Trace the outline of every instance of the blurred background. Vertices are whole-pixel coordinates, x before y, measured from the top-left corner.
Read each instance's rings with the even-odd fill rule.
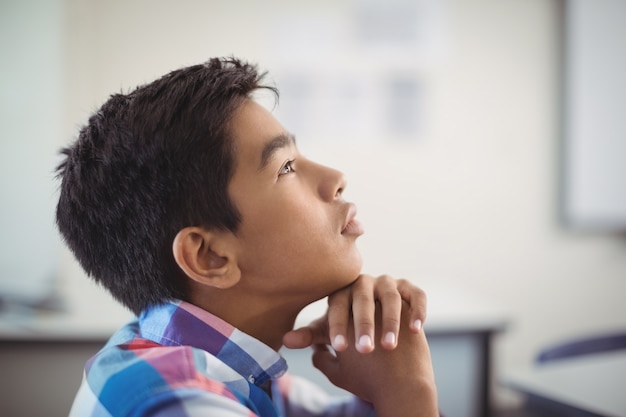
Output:
[[[519,397],[497,382],[511,370],[531,366],[542,347],[578,335],[626,328],[626,127],[624,123],[624,30],[585,49],[610,55],[619,50],[623,59],[612,66],[598,66],[606,91],[618,91],[622,97],[585,107],[589,95],[576,83],[588,68],[570,52],[581,43],[567,31],[588,14],[572,14],[568,4],[595,3],[624,26],[626,8],[617,2],[579,2],[564,0],[443,0],[191,1],[0,0],[0,87],[0,292],[2,345],[6,348],[45,335],[45,340],[95,340],[130,316],[103,291],[91,284],[63,246],[53,223],[58,183],[53,179],[59,148],[69,143],[90,114],[114,92],[127,91],[178,67],[203,62],[210,57],[233,55],[258,63],[283,93],[275,114],[296,136],[302,153],[346,172],[348,179],[347,199],[356,202],[367,233],[359,240],[367,273],[407,278],[428,292],[433,326],[452,313],[473,315],[473,308],[503,324],[492,340],[490,402],[495,409],[517,405]],[[601,118],[598,125],[588,124],[581,115],[590,112]],[[81,376],[67,384],[74,392]]]

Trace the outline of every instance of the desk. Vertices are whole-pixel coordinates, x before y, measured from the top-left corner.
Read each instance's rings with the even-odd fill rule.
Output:
[[[626,351],[619,351],[584,356],[556,361],[533,368],[512,373],[505,377],[504,385],[522,393],[526,396],[533,411],[539,414],[551,410],[549,415],[553,417],[568,416],[597,416],[626,417]]]
[[[71,314],[43,315],[7,320],[0,316],[0,365],[5,377],[0,379],[0,401],[5,412],[13,417],[30,417],[36,415],[65,417],[81,380],[82,369],[86,359],[98,351],[111,334],[130,317],[122,311],[112,312],[94,310]],[[429,290],[429,316],[425,325],[434,366],[442,412],[447,417],[485,417],[489,416],[491,365],[491,336],[505,328],[506,318],[500,311],[485,309],[488,304],[481,301],[473,304],[467,294],[452,295],[449,291],[439,292]],[[319,384],[331,394],[341,394],[339,390],[328,382],[324,376],[311,366],[310,352],[304,351],[282,351],[289,364],[290,372],[304,376]],[[325,311],[325,302],[318,302],[306,309],[299,317],[296,326],[305,325]]]
[[[479,299],[466,291],[431,286],[425,289],[429,298],[428,315],[424,329],[428,339],[437,385],[439,402],[442,414],[448,417],[490,417],[492,360],[491,343],[493,336],[505,330],[508,321],[506,312],[487,301]],[[310,350],[296,351],[284,350],[280,352],[288,360],[290,372],[303,376],[319,385],[327,392],[340,395],[344,392],[330,384],[325,377],[310,365]],[[310,305],[301,313],[296,322],[296,327],[303,326],[323,314],[326,308],[325,300]]]

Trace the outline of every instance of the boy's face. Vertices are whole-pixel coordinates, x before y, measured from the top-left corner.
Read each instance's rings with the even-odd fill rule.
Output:
[[[247,100],[236,112],[232,121],[235,158],[235,171],[228,188],[229,194],[241,214],[242,220],[236,235],[237,243],[237,262],[242,274],[241,285],[263,297],[270,297],[276,301],[309,303],[351,283],[358,277],[361,269],[361,257],[355,243],[357,237],[363,233],[361,226],[354,218],[355,206],[344,201],[341,194],[347,183],[342,173],[312,162],[299,154],[292,137],[266,109],[251,100]]]

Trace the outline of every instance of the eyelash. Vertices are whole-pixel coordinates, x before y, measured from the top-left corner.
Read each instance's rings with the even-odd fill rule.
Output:
[[[281,168],[278,173],[279,176],[288,174],[296,171],[293,165],[295,161],[296,160],[288,160]]]

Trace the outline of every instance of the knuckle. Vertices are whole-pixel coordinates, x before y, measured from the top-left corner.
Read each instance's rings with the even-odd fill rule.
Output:
[[[358,291],[353,294],[353,302],[358,303],[366,303],[373,302],[373,296],[371,292],[363,291]]]
[[[401,296],[399,292],[394,289],[387,289],[380,294],[380,299],[383,300],[387,302],[398,302],[401,300]]]
[[[422,289],[417,286],[410,281],[406,279],[399,279],[398,282],[398,287],[404,289],[408,290],[415,294],[422,295],[426,294],[425,293]]]
[[[328,302],[328,310],[333,312],[339,310],[339,311],[347,309],[349,305],[349,301],[346,299],[334,299],[334,300]]]
[[[396,280],[390,276],[388,275],[382,275],[378,277],[378,282],[379,282],[385,285],[393,285],[395,288],[396,284]]]
[[[349,290],[345,289],[342,289],[329,295],[327,299],[327,303],[330,305],[337,303],[345,302],[348,300],[349,296]]]
[[[383,318],[384,324],[394,327],[398,327],[400,325],[401,321],[399,316],[395,315],[391,315],[387,317]]]
[[[413,287],[417,289],[413,284],[406,279],[404,278],[400,278],[402,279],[398,279],[397,282],[399,287]]]
[[[369,330],[374,328],[374,324],[372,321],[365,319],[360,319],[362,320],[358,320],[356,324],[361,329],[365,329]]]
[[[368,274],[361,274],[358,279],[361,281],[373,281],[374,279],[374,277]]]
[[[427,311],[424,305],[423,305],[415,307],[411,306],[410,311],[412,314],[418,317],[423,320],[424,319],[425,319],[427,315]]]
[[[348,322],[346,321],[331,321],[329,324],[329,329],[331,333],[340,332],[342,331],[348,327]]]

